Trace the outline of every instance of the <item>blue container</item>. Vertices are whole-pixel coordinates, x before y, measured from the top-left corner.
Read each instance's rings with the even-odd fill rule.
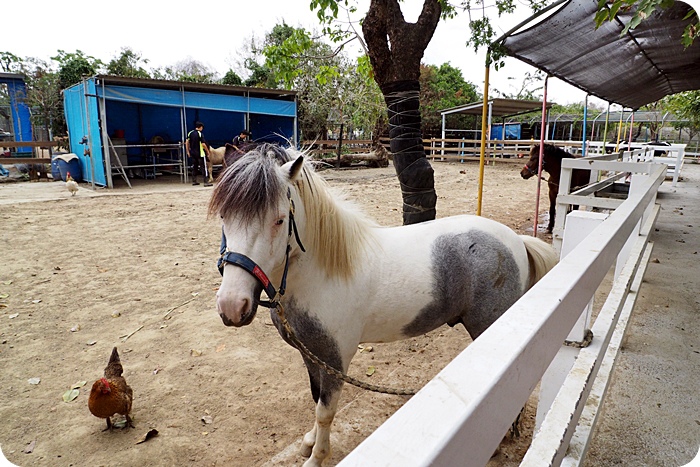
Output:
[[[78,182],[82,181],[82,172],[80,162],[78,158],[71,159],[68,163],[61,158],[57,159],[58,163],[58,167],[60,172],[60,176],[61,180],[66,181],[67,179],[67,173],[70,173],[73,179]]]
[[[61,179],[61,175],[59,167],[58,162],[61,159],[54,158],[51,162],[51,174],[55,182]]]

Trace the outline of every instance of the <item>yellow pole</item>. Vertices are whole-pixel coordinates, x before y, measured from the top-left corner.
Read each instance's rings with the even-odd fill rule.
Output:
[[[484,90],[482,110],[482,128],[481,137],[480,160],[479,182],[478,189],[477,215],[481,216],[483,189],[484,170],[485,162],[486,131],[487,123],[488,93],[490,65],[490,60],[487,56],[486,68],[485,66]]]
[[[607,138],[607,134],[609,122],[610,110],[610,102],[608,102],[608,105],[606,114],[605,125],[602,139],[603,143],[603,148],[602,152],[604,155],[607,151],[606,148]]]
[[[617,140],[615,150],[615,152],[618,152],[621,138],[622,127],[623,125],[623,120],[624,108],[622,108],[620,114],[620,119],[618,125],[618,129]]]

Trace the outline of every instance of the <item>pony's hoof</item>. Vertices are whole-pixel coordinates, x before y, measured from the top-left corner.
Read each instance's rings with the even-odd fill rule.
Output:
[[[308,446],[303,441],[300,450],[300,455],[306,458],[310,457],[312,453],[313,446]]]
[[[303,465],[303,467],[322,467],[322,462],[317,459],[313,458],[309,458]]]
[[[302,441],[300,449],[300,453],[303,457],[310,458],[312,454],[313,447],[315,446],[316,441],[316,437],[317,431],[315,426],[313,429],[308,432],[306,432],[302,439]]]

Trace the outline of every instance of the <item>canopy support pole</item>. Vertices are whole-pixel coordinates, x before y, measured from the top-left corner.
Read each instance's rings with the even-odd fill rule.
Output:
[[[490,66],[490,49],[487,54],[484,83],[484,89],[482,111],[482,127],[481,136],[480,159],[480,163],[478,189],[477,215],[481,216],[483,192],[483,186],[485,157],[486,135],[487,120],[488,94]]]
[[[607,134],[609,123],[610,108],[611,104],[609,101],[607,109],[605,122],[604,131],[602,138],[601,138],[603,142],[603,146],[602,150],[604,155],[607,151],[607,150],[605,146],[607,142]]]
[[[628,140],[628,151],[632,150],[631,149],[632,137],[633,133],[634,121],[634,110],[633,110],[631,115],[630,124],[630,128]]]
[[[584,102],[583,120],[582,143],[582,156],[585,157],[587,156],[587,114],[588,100],[589,94],[586,94]]]
[[[619,147],[621,139],[623,121],[624,107],[621,110],[620,115],[620,119],[618,125],[617,139],[616,143],[615,152],[619,152]]]
[[[547,97],[548,81],[549,75],[546,75],[543,90],[543,99],[542,116],[540,138],[539,154],[537,183],[536,206],[534,218],[533,232],[533,236],[537,237],[539,206],[541,187],[541,177],[542,173],[544,149],[545,131],[545,119],[547,115]]]

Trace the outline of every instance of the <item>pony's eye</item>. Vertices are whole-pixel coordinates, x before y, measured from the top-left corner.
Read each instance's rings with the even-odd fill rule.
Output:
[[[278,219],[275,223],[276,226],[282,225],[284,223],[284,219],[280,218],[281,219]]]

